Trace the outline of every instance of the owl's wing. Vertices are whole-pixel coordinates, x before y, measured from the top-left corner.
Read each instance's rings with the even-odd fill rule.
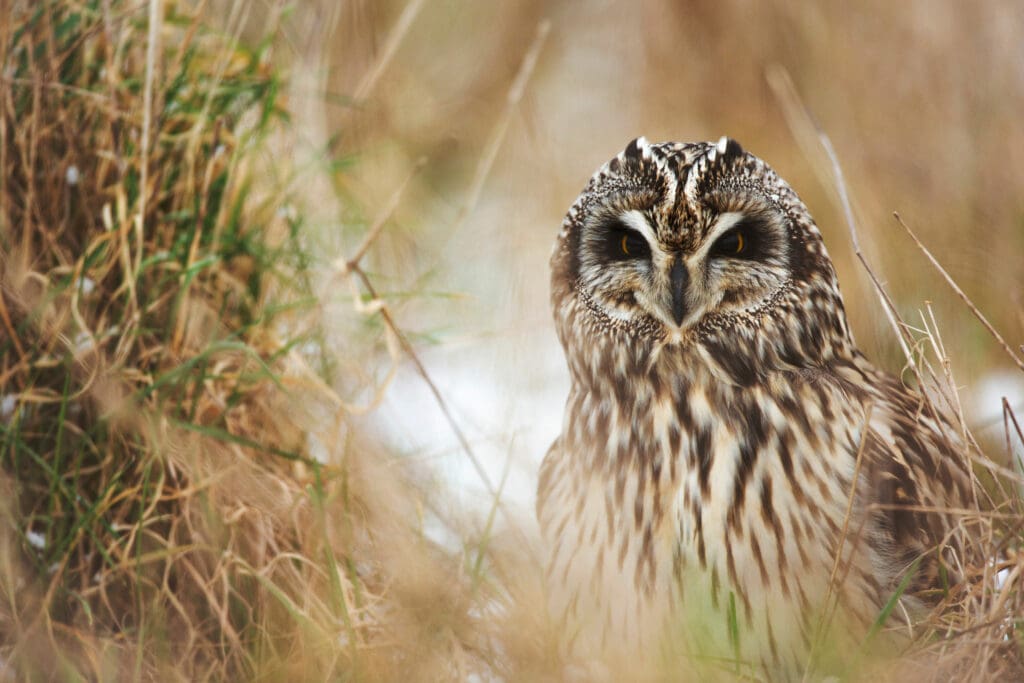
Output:
[[[927,599],[955,582],[957,563],[951,555],[961,550],[955,534],[947,534],[947,530],[958,528],[955,510],[967,508],[973,479],[962,449],[957,448],[957,433],[951,423],[919,394],[906,387],[896,378],[873,367],[861,358],[856,370],[869,416],[862,462],[864,501],[869,507],[867,541],[881,551],[876,556],[891,558],[891,566],[880,568],[894,589],[910,567],[917,563],[915,574],[905,592]]]

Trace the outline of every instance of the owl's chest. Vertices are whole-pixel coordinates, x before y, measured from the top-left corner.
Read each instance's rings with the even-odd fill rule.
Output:
[[[700,642],[730,646],[757,658],[770,651],[803,652],[814,613],[826,595],[847,508],[859,434],[855,420],[839,419],[837,413],[856,413],[856,408],[838,401],[811,403],[797,419],[786,408],[793,398],[759,389],[728,398],[699,389],[661,401],[640,398],[631,408],[592,396],[576,396],[570,402],[558,456],[557,507],[542,503],[541,524],[555,548],[549,569],[552,580],[561,581],[566,599],[563,609],[582,619],[601,622],[602,639],[640,637],[645,629],[662,628],[666,619],[700,625],[686,630]],[[737,625],[754,634],[735,643]]]

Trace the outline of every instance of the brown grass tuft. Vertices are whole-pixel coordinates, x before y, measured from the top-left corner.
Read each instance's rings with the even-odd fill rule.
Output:
[[[426,98],[417,72],[396,69],[416,22],[447,22],[418,0],[395,7],[358,2],[318,14],[243,2],[43,0],[2,4],[0,32],[0,680],[491,680],[560,680],[563,675],[529,537],[511,510],[496,502],[486,522],[451,507],[419,461],[395,457],[364,428],[361,415],[377,406],[400,362],[410,361],[442,407],[448,404],[417,354],[421,337],[403,330],[397,301],[420,301],[425,285],[415,272],[436,267],[408,234],[423,220],[463,235],[491,175],[509,174],[498,161],[509,130],[536,126],[531,76],[544,70],[542,45],[564,46],[564,23],[539,21],[539,2],[521,12],[477,9],[480,18],[508,19],[501,51],[493,46],[463,75],[469,96]],[[1024,555],[1020,495],[1024,481],[1010,454],[1024,436],[1010,404],[1004,410],[1007,458],[974,438],[959,402],[957,382],[930,307],[911,325],[895,310],[879,276],[873,278],[914,377],[942,411],[956,416],[965,451],[982,481],[978,508],[959,512],[968,550],[960,565],[967,582],[950,588],[940,609],[916,630],[913,648],[895,661],[866,661],[850,680],[1011,680],[1023,677]],[[341,12],[382,23],[391,7],[394,29],[365,69],[350,65],[353,99],[324,92],[330,49],[352,56],[327,40]],[[371,145],[380,145],[374,183],[342,173]],[[339,134],[291,100],[300,85],[332,113]],[[341,218],[348,256],[323,255],[319,239]],[[444,212],[423,207],[463,180],[468,199]],[[819,132],[798,116],[792,129],[809,155]],[[480,145],[480,155],[455,154],[449,126]],[[453,411],[444,410],[467,458],[476,456]],[[453,533],[453,545],[431,540],[431,523]],[[401,211],[408,195],[421,211],[413,221]],[[782,105],[790,116],[803,106],[792,97]],[[711,25],[728,14],[704,8]],[[408,145],[388,152],[400,130]],[[446,71],[437,89],[455,88]],[[387,269],[404,258],[418,267]],[[558,222],[544,230],[544,251]]]

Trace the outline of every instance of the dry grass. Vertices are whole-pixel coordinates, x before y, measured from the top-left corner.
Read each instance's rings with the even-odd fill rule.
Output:
[[[16,6],[3,27],[0,220],[3,244],[0,355],[3,547],[0,581],[0,675],[29,679],[308,680],[347,678],[436,680],[467,669],[491,647],[484,634],[466,634],[470,609],[481,610],[497,598],[477,570],[429,543],[417,526],[422,517],[418,492],[380,449],[347,429],[343,402],[325,384],[332,359],[323,353],[309,272],[313,258],[302,240],[302,218],[288,211],[290,175],[272,157],[288,133],[278,70],[268,59],[269,42],[253,48],[205,26],[202,17],[171,1],[153,16],[131,3],[60,2]],[[309,458],[307,432],[332,445],[330,466]]]
[[[301,104],[283,99],[301,82],[323,101],[330,44],[296,41],[304,21],[336,26],[341,18],[234,2],[199,9],[176,1],[46,0],[0,5],[0,545],[0,680],[436,680],[561,678],[528,537],[496,502],[485,521],[449,511],[418,464],[396,458],[364,431],[358,415],[376,406],[396,365],[408,359],[431,381],[402,319],[428,325],[429,318],[396,315],[396,302],[418,300],[424,283],[406,276],[416,241],[383,228],[414,223],[400,209],[408,193],[421,205],[427,191],[465,180],[461,199],[438,229],[462,232],[492,172],[503,142],[530,98],[529,81],[550,28],[530,4],[500,35],[513,49],[500,74],[475,81],[466,134],[480,152],[449,155],[447,132],[410,119],[391,123],[413,139],[370,181],[344,173],[365,147],[387,146],[387,120],[409,103],[393,89],[402,74],[389,74],[424,3],[402,4],[376,59],[353,66],[332,114],[339,136],[307,124]],[[979,509],[963,511],[964,575],[900,659],[883,663],[891,680],[999,680],[1021,670],[1024,559],[1019,494],[1024,481],[1009,459],[987,457],[967,427],[949,359],[930,308],[911,326],[890,310],[917,382],[931,387],[936,409],[956,416],[965,450],[984,484]],[[321,227],[345,215],[346,258],[323,248]],[[437,520],[457,535],[456,548],[433,543],[424,528]],[[1017,416],[1006,406],[1006,448],[1024,440]],[[867,659],[850,679],[878,678],[879,662]],[[429,153],[430,181],[407,183]],[[291,150],[312,147],[308,167]],[[548,244],[558,217],[543,232]]]

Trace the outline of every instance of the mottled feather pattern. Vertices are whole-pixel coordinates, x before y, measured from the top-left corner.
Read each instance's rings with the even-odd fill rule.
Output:
[[[953,430],[895,378],[876,369],[858,352],[848,327],[835,273],[814,220],[792,189],[765,164],[733,142],[650,144],[639,138],[597,172],[566,216],[552,256],[552,303],[572,382],[561,434],[543,461],[538,492],[538,517],[549,552],[548,575],[552,614],[566,623],[567,650],[580,656],[638,653],[665,644],[694,656],[739,657],[770,678],[794,678],[806,667],[822,622],[837,648],[858,643],[912,563],[921,565],[905,601],[913,609],[934,585],[938,563],[957,554],[948,515],[920,511],[964,505],[971,475],[950,444]],[[599,248],[610,220],[621,230],[636,230],[651,243],[651,256],[608,263]],[[758,252],[730,257],[716,241],[742,230],[723,245],[757,244]],[[740,634],[731,634],[729,605],[734,606]],[[838,566],[843,580],[829,584]]]

